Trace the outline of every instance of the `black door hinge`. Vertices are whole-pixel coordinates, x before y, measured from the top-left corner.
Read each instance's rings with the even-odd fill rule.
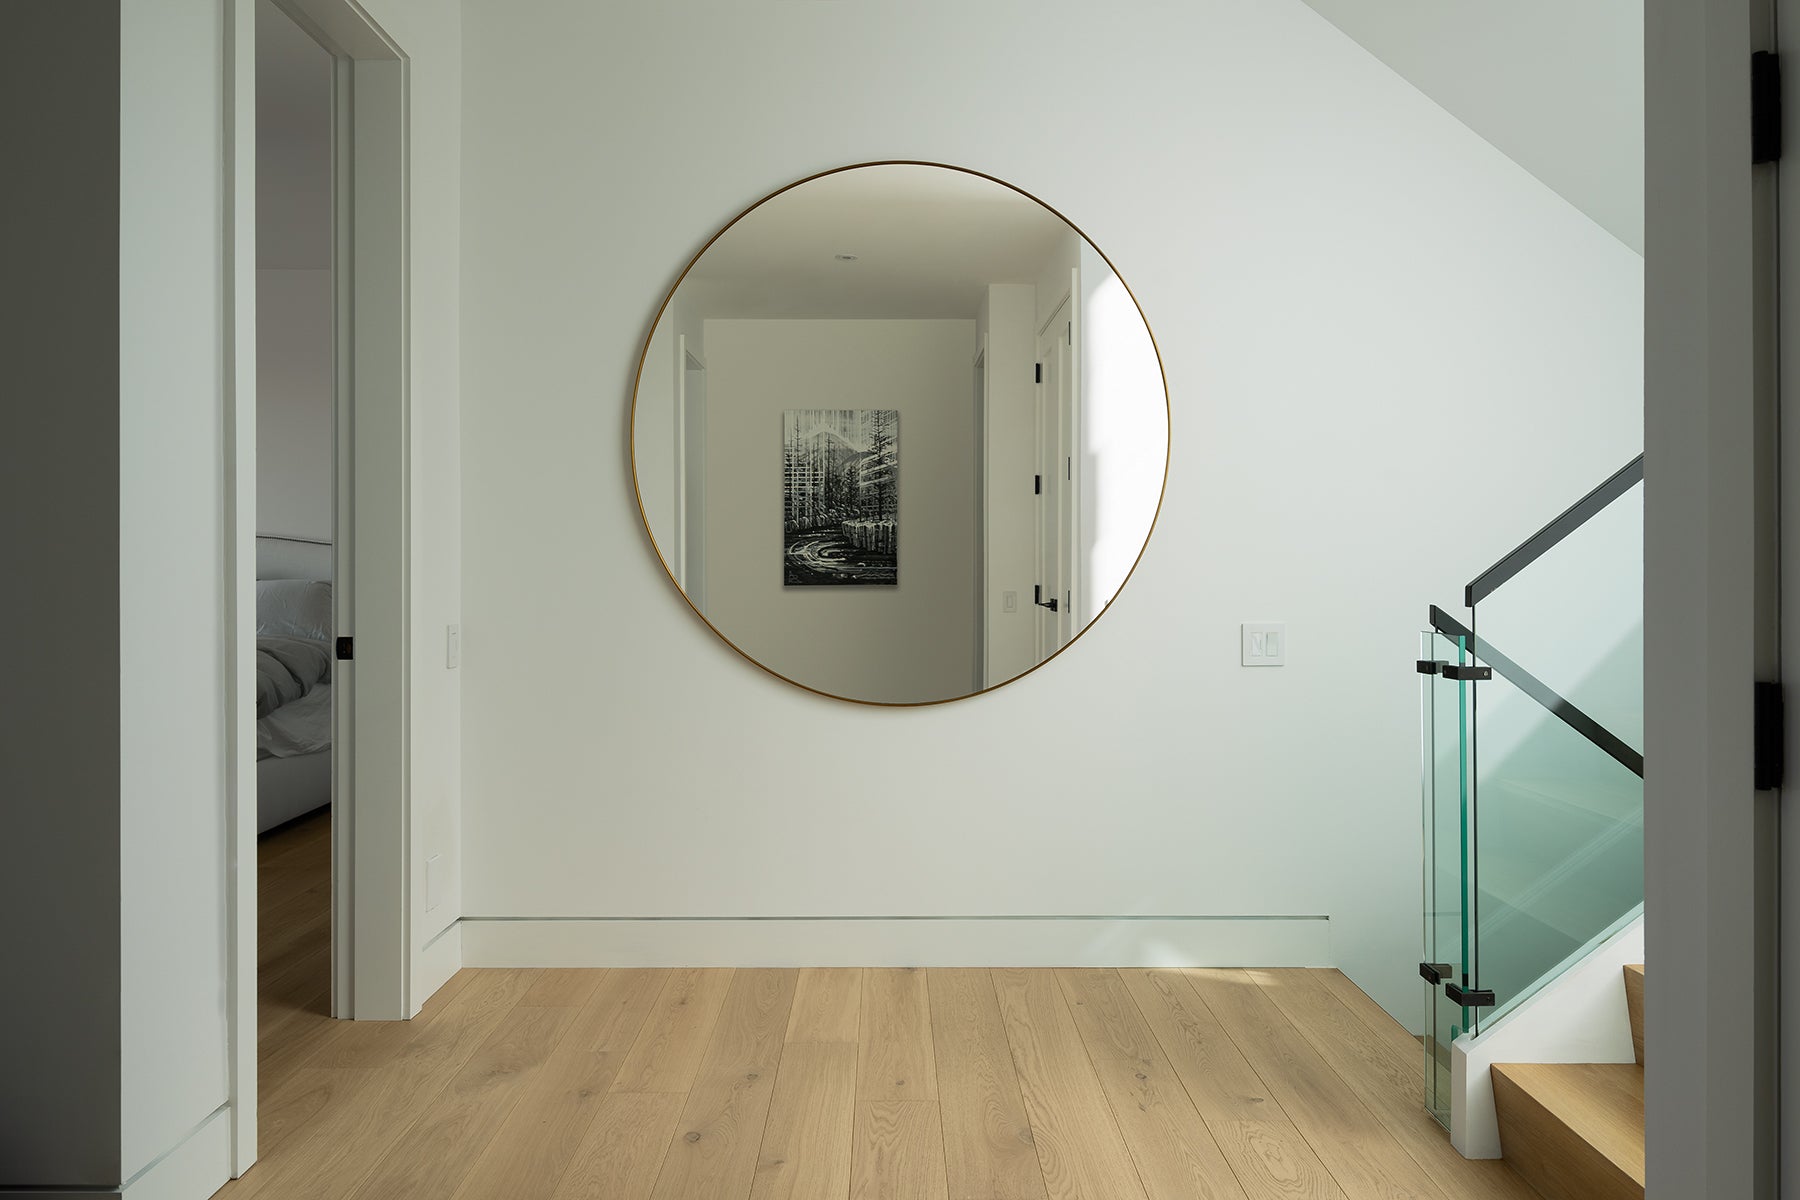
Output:
[[[335,659],[340,660],[353,660],[353,638],[349,636],[340,636],[335,639]]]
[[[1755,51],[1751,57],[1751,140],[1752,162],[1756,164],[1775,162],[1780,158],[1782,150],[1781,83],[1779,57],[1770,51]]]
[[[1042,382],[1042,362],[1035,364],[1035,376],[1034,381],[1038,383]]]
[[[1754,787],[1758,790],[1778,789],[1782,786],[1784,770],[1784,698],[1781,684],[1773,682],[1756,682],[1754,686],[1753,727],[1753,767]]]
[[[1057,612],[1059,608],[1057,599],[1053,597],[1047,601],[1042,600],[1042,584],[1034,584],[1034,605],[1046,608],[1053,612]]]

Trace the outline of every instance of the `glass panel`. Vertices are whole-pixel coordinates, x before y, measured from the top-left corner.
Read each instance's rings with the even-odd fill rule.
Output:
[[[1643,901],[1643,828],[1642,779],[1553,714],[1496,670],[1492,679],[1479,684],[1475,716],[1473,886],[1478,985],[1495,993],[1496,1006],[1481,1015],[1481,1024],[1490,1023],[1560,970],[1565,961],[1634,912]],[[1495,641],[1495,648],[1511,657],[1511,649]]]
[[[1482,642],[1515,662],[1635,750],[1643,751],[1642,685],[1643,665],[1643,483],[1638,483],[1476,605],[1473,629]]]
[[[1467,824],[1466,720],[1467,686],[1435,675],[1421,675],[1423,837],[1426,854],[1423,901],[1425,961],[1450,964],[1458,974],[1465,968],[1467,933],[1464,883]],[[1425,1098],[1427,1110],[1448,1128],[1451,1115],[1450,1042],[1468,1027],[1464,1011],[1444,998],[1441,985],[1422,984],[1425,988]],[[1458,664],[1468,657],[1459,641],[1431,631],[1421,635],[1421,659]]]

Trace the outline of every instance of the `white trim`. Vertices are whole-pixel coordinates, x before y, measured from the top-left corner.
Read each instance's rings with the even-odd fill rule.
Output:
[[[707,967],[924,965],[929,966],[1019,966],[1322,967],[1331,965],[1329,920],[1324,917],[1206,917],[1178,918],[1095,917],[818,918],[503,919],[466,917],[460,922],[462,961],[468,967],[671,966]]]
[[[1462,1035],[1452,1045],[1453,1146],[1467,1159],[1493,1159],[1502,1155],[1489,1067],[1495,1063],[1628,1063],[1636,1060],[1624,990],[1623,966],[1644,962],[1644,923],[1642,915],[1478,1035]]]
[[[257,774],[255,721],[256,407],[256,0],[228,0],[225,9],[224,253],[225,273],[225,618],[226,703],[227,885],[227,1017],[230,1174],[240,1176],[257,1160],[257,986],[258,952]]]
[[[462,930],[459,922],[452,922],[449,926],[422,946],[413,973],[413,995],[423,998],[429,998],[463,967]]]
[[[1769,10],[1764,0],[1649,0],[1646,9],[1645,477],[1646,1009],[1654,1046],[1646,1062],[1646,1159],[1650,1200],[1774,1195],[1775,1029],[1773,1018],[1773,794],[1752,788],[1752,681],[1776,672],[1771,517],[1760,490],[1767,485],[1772,354],[1763,339],[1772,327],[1764,293],[1776,255],[1767,240],[1772,169],[1751,166],[1749,65],[1752,48],[1770,46]]]
[[[230,1106],[223,1106],[208,1117],[184,1140],[147,1167],[115,1193],[129,1200],[191,1200],[212,1195],[232,1177],[232,1122]]]

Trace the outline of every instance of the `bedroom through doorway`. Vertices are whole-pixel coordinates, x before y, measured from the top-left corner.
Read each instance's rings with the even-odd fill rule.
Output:
[[[255,191],[256,491],[255,560],[258,1008],[263,1037],[333,1018],[332,819],[338,743],[351,732],[339,713],[337,547],[344,516],[338,501],[337,387],[338,273],[336,269],[334,57],[271,0],[255,0]],[[265,1086],[277,1065],[264,1060]]]

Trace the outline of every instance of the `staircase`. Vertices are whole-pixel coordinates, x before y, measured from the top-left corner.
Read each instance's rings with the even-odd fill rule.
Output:
[[[1424,880],[1425,1108],[1451,1132],[1454,1148],[1470,1158],[1503,1157],[1548,1200],[1593,1200],[1644,1195],[1642,966],[1624,968],[1630,1040],[1619,1004],[1619,965],[1643,957],[1642,456],[1618,471],[1465,586],[1463,619],[1433,605],[1420,644]]]
[[[1644,968],[1641,964],[1623,968],[1636,1062],[1593,1064],[1495,1064],[1491,1070],[1504,1159],[1547,1200],[1643,1200],[1645,1189],[1643,988]]]

